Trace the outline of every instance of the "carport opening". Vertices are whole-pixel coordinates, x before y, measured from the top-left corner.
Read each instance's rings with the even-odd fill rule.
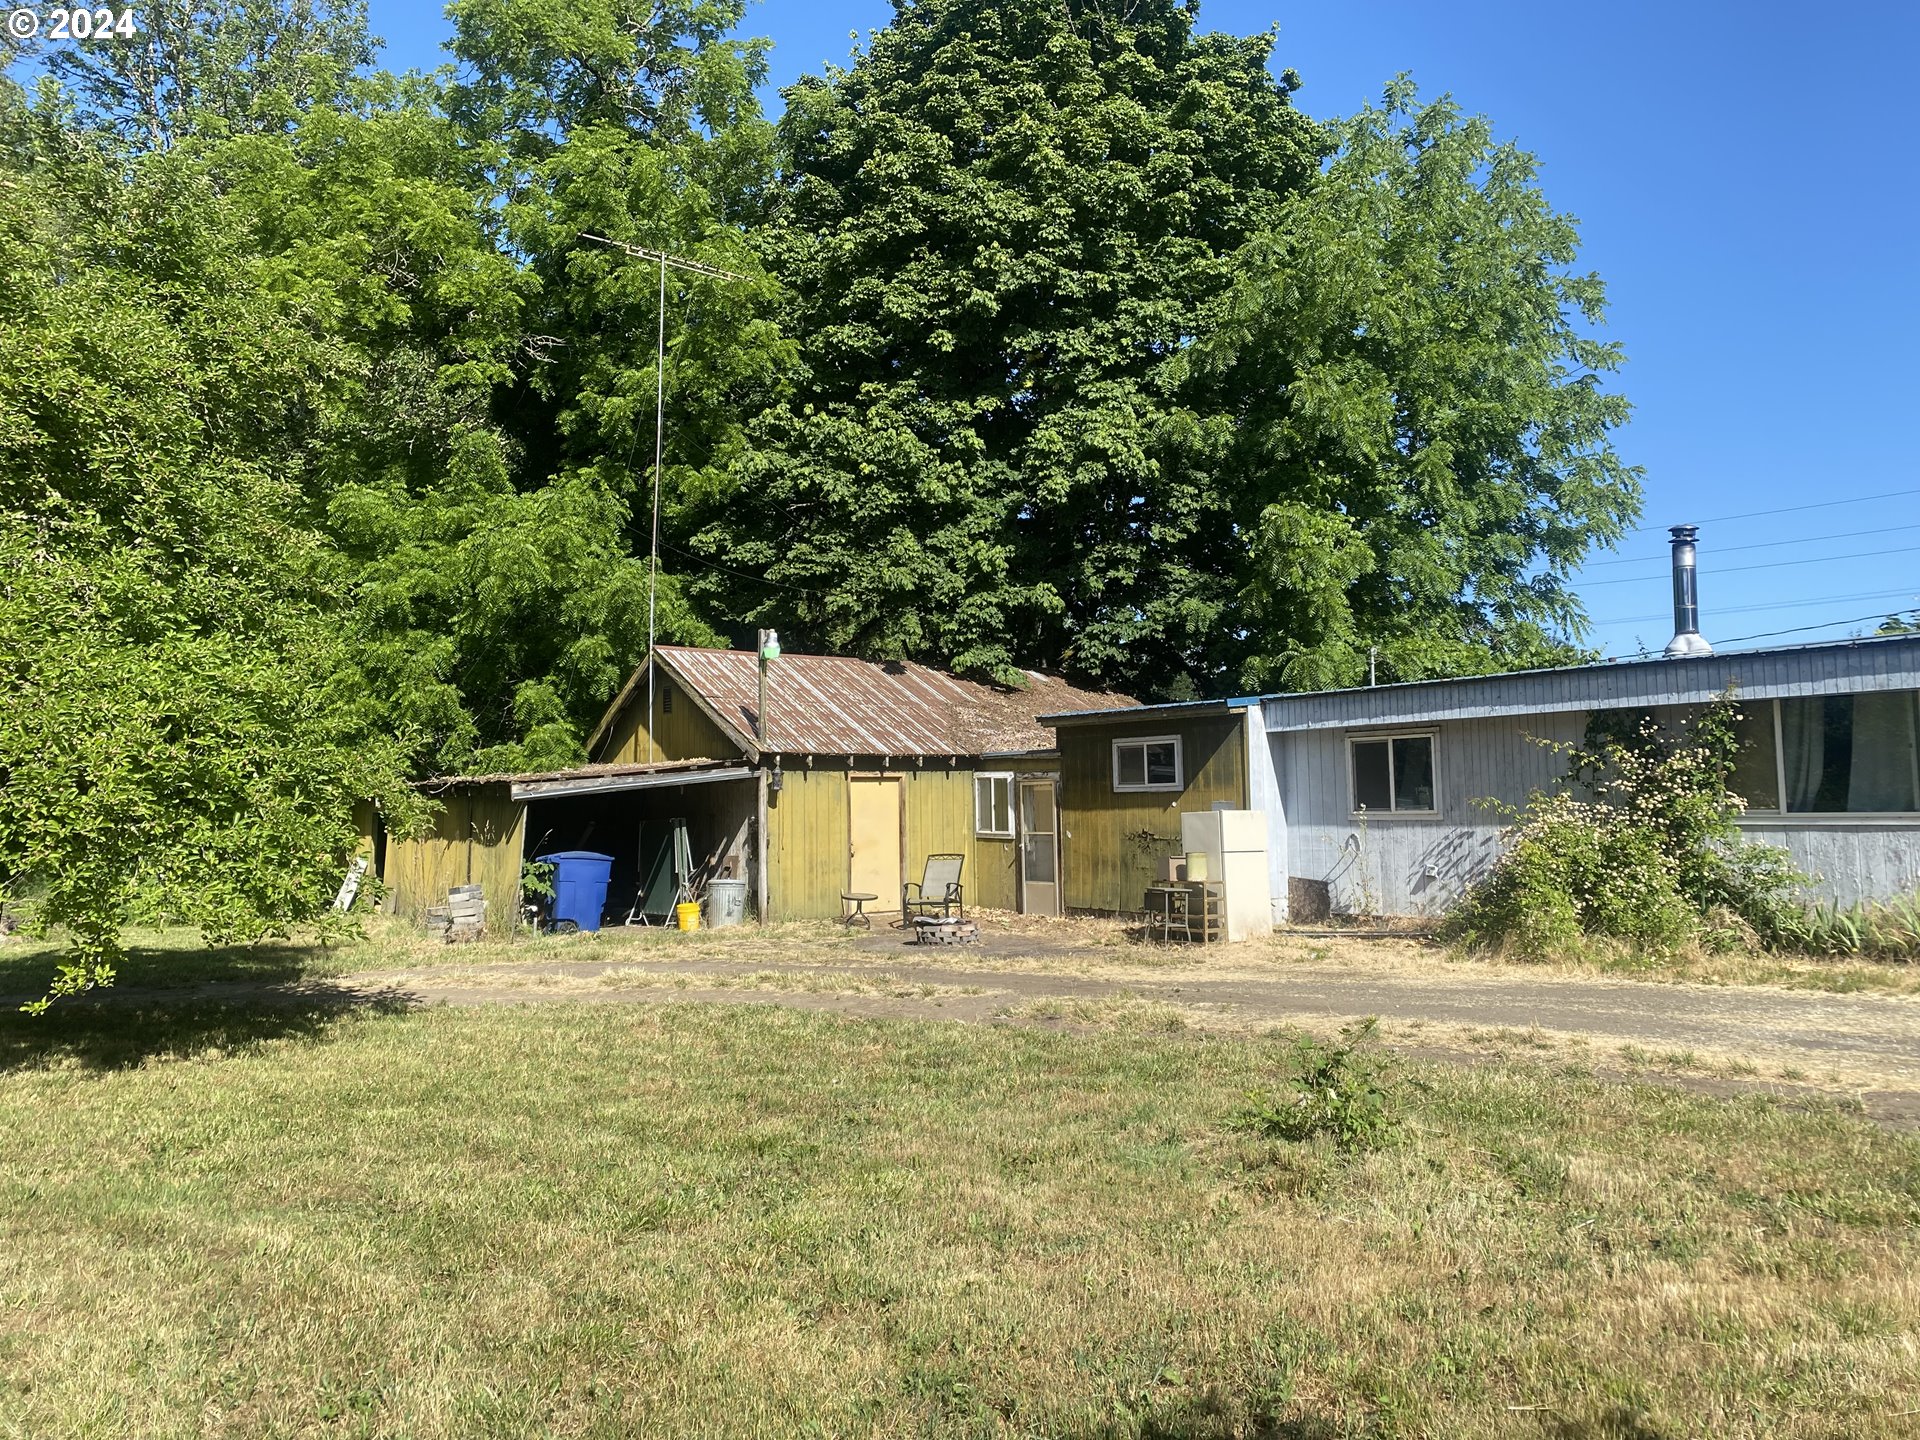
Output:
[[[663,851],[670,852],[673,819],[686,821],[692,856],[696,898],[704,896],[706,883],[714,879],[752,879],[752,830],[757,788],[752,780],[733,780],[529,800],[524,858],[530,861],[554,852],[586,850],[614,857],[602,926],[644,923],[639,912],[642,887]]]

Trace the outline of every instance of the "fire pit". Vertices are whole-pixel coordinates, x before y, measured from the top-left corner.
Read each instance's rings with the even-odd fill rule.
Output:
[[[975,921],[952,917],[919,916],[913,919],[915,944],[930,945],[978,944],[980,938],[978,925]]]

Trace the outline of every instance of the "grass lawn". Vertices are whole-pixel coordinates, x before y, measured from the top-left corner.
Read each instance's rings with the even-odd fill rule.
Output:
[[[1360,1159],[1238,1135],[1221,1123],[1283,1049],[1274,1039],[1139,1036],[865,1021],[748,1007],[554,1006],[403,1012],[305,1010],[69,1011],[0,1027],[0,1436],[1177,1435],[1908,1436],[1920,1403],[1920,1143],[1842,1113],[1607,1084],[1528,1065],[1411,1070],[1402,1143]]]

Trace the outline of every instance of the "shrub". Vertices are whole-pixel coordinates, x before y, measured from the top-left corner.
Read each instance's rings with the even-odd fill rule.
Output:
[[[1278,1086],[1249,1092],[1230,1121],[1235,1128],[1252,1131],[1264,1138],[1298,1142],[1326,1135],[1341,1152],[1375,1149],[1389,1142],[1399,1127],[1392,1103],[1397,1086],[1388,1061],[1377,1048],[1377,1016],[1343,1028],[1338,1042],[1329,1044],[1304,1036],[1295,1042]]]
[[[1535,795],[1509,832],[1503,857],[1448,918],[1447,934],[1470,945],[1507,948],[1525,956],[1544,957],[1571,951],[1593,936],[1617,940],[1642,950],[1666,954],[1691,945],[1723,948],[1750,936],[1773,942],[1800,912],[1792,897],[1801,879],[1781,850],[1742,842],[1734,824],[1744,805],[1728,786],[1739,751],[1736,706],[1725,696],[1690,721],[1670,727],[1609,713],[1595,717],[1583,746],[1571,748],[1568,782],[1556,793]]]

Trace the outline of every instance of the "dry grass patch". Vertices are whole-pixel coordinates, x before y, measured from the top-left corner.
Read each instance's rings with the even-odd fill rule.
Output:
[[[1241,1094],[1266,1082],[1284,1046],[1265,1040],[862,1022],[762,1008],[560,1006],[394,1014],[216,1010],[160,1016],[74,1010],[0,1026],[0,1436],[113,1436],[1170,1435],[1896,1436],[1920,1401],[1920,1145],[1842,1113],[1585,1083],[1524,1066],[1416,1070],[1399,1145],[1352,1160],[1317,1146],[1258,1141],[1224,1127]]]

